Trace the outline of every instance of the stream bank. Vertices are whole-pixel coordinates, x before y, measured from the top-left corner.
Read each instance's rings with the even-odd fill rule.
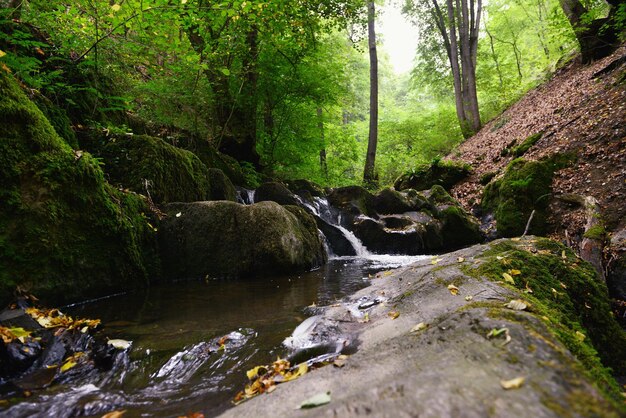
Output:
[[[346,303],[326,309],[313,334],[332,328],[358,343],[358,351],[349,357],[343,367],[328,366],[308,373],[295,381],[280,385],[270,394],[258,396],[224,413],[222,417],[283,416],[410,416],[431,417],[454,416],[586,417],[591,416],[618,417],[624,414],[620,390],[604,365],[611,365],[616,373],[624,373],[624,333],[611,317],[604,284],[596,280],[593,268],[555,242],[534,237],[499,241],[486,245],[478,245],[401,268],[372,281],[372,285],[352,295]],[[312,410],[297,410],[298,405],[316,394],[330,392],[331,402]],[[386,303],[372,306],[366,315],[355,315],[347,308],[382,296],[386,297]]]

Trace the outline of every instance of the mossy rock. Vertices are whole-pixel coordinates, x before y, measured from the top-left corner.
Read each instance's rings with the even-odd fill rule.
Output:
[[[66,141],[72,148],[77,149],[79,147],[77,138],[72,126],[71,122],[66,111],[53,103],[47,98],[39,93],[35,98],[34,102],[51,124],[58,135]]]
[[[448,205],[458,205],[458,202],[451,197],[448,193],[443,187],[439,185],[435,185],[430,189],[426,195],[430,203],[435,206]]]
[[[505,237],[517,236],[522,234],[533,210],[536,210],[528,233],[543,235],[547,232],[546,217],[552,191],[552,181],[555,170],[562,168],[570,161],[567,157],[557,155],[547,159],[536,161],[527,161],[521,158],[512,161],[507,167],[504,176],[488,184],[484,191],[482,199],[482,209],[487,212],[493,212],[497,223],[498,235]]]
[[[399,214],[413,210],[417,210],[412,203],[413,203],[408,197],[398,192],[391,188],[385,188],[376,195],[374,199],[374,209],[380,214]]]
[[[50,304],[76,300],[146,285],[149,278],[158,275],[154,235],[146,216],[147,206],[140,196],[115,190],[105,181],[100,162],[87,153],[76,153],[55,131],[43,114],[24,94],[10,75],[0,69],[0,95],[4,98],[0,102],[0,176],[2,183],[0,190],[0,304],[11,300],[16,285],[43,298]]]
[[[457,206],[451,206],[441,210],[438,216],[442,223],[442,227],[441,232],[444,245],[447,251],[478,243],[483,239],[479,228],[479,224],[468,214],[464,210]]]
[[[269,201],[273,201],[282,205],[298,205],[299,203],[296,197],[284,184],[277,182],[266,182],[258,187],[255,192],[255,202]]]
[[[399,191],[407,189],[424,190],[430,189],[433,185],[441,185],[444,189],[449,190],[456,184],[467,177],[472,172],[471,168],[468,164],[449,161],[438,161],[430,165],[424,165],[416,167],[413,171],[402,175],[394,182],[394,188]]]
[[[155,203],[200,201],[212,199],[209,169],[191,152],[171,145],[159,138],[143,135],[116,135],[105,139],[99,155],[103,158],[105,164],[104,169],[112,183],[119,184],[136,192],[144,194],[148,191]],[[148,190],[146,191],[146,181],[148,181]]]
[[[511,154],[516,157],[520,157],[524,154],[542,138],[543,134],[544,133],[541,132],[531,135],[527,138],[519,145],[511,149]]]
[[[498,281],[504,280],[504,273],[512,275],[514,282],[513,286],[524,293],[524,298],[530,305],[530,311],[543,318],[559,339],[585,367],[586,371],[603,389],[619,396],[619,390],[606,366],[612,368],[615,375],[622,376],[626,374],[626,335],[612,315],[606,285],[598,276],[592,265],[579,259],[570,249],[557,242],[544,238],[526,237],[518,241],[504,240],[493,242],[490,250],[484,253],[478,266],[467,268],[466,272],[471,275],[486,277]]]
[[[360,186],[347,186],[333,189],[328,193],[328,200],[331,205],[354,217],[363,214],[367,216],[376,216],[374,195],[364,188]]]
[[[313,197],[326,197],[326,193],[325,193],[323,188],[317,184],[311,181],[304,179],[299,179],[295,180],[290,180],[285,182],[287,186],[293,193],[298,194],[304,193],[308,194]]]
[[[168,215],[160,224],[158,233],[165,277],[171,279],[219,277],[265,276],[272,273],[284,273],[307,270],[325,263],[325,254],[314,218],[298,207],[280,205],[270,201],[247,205],[224,201],[209,202],[175,203],[165,205],[164,209]]]
[[[192,152],[203,162],[206,167],[215,168],[222,170],[235,186],[254,188],[258,185],[249,185],[243,171],[239,163],[232,157],[221,153],[214,148],[208,141],[202,140],[188,140],[186,141],[180,141],[180,146]]]
[[[224,173],[222,170],[214,168],[209,168],[210,190],[210,194],[211,200],[226,200],[236,202],[237,200],[237,192],[234,186],[228,177]]]

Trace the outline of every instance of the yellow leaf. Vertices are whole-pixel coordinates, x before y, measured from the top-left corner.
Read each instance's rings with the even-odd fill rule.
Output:
[[[512,269],[508,272],[513,276],[520,275],[521,273],[521,271],[516,269]]]
[[[526,378],[522,377],[518,377],[510,380],[501,380],[500,383],[501,385],[505,390],[516,389],[520,388],[524,383]]]
[[[299,364],[298,369],[293,373],[286,376],[284,382],[296,379],[305,374],[308,372],[308,366],[306,362],[304,362]]]
[[[125,414],[126,410],[121,410],[119,411],[113,411],[106,414],[101,417],[103,418],[119,418],[123,416]]]
[[[0,50],[0,58],[1,58],[7,54],[3,51],[1,50]]]
[[[411,333],[416,332],[418,332],[424,330],[428,328],[428,324],[421,322],[413,327],[410,331]]]
[[[518,237],[515,238],[511,238],[511,241],[518,242],[522,239]]]
[[[577,339],[581,342],[583,342],[585,340],[586,336],[582,333],[580,331],[576,331],[575,334]]]
[[[566,251],[564,250],[563,249],[561,255],[562,259],[567,259]]]
[[[121,9],[121,5],[117,4],[115,4],[111,6],[111,9],[115,12],[119,11]]]
[[[502,275],[506,283],[515,284],[515,282],[513,278],[510,274],[506,273],[502,273]]]
[[[567,285],[562,282],[559,282],[561,287],[564,289],[567,289]]]
[[[335,361],[333,362],[333,366],[340,368],[341,368],[346,364],[348,357],[347,355],[339,355]]]
[[[390,311],[389,313],[388,311],[388,316],[394,320],[398,318],[400,315],[400,313],[396,311]]]
[[[464,262],[465,260],[466,259],[462,257],[458,257],[457,261],[460,263]]]
[[[71,360],[67,360],[60,368],[61,372],[65,372],[70,369],[74,367],[77,363]]]
[[[459,290],[455,285],[451,284],[447,286],[447,288],[450,292],[452,295],[456,296],[458,294]]]
[[[262,370],[262,373],[260,374],[264,374],[268,371],[267,370],[264,366],[256,366],[256,367],[247,371],[246,373],[249,380],[253,380],[255,378],[259,375],[259,371]]]

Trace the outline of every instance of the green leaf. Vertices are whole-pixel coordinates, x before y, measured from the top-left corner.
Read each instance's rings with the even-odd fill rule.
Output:
[[[227,68],[222,68],[220,71],[226,76],[230,76],[231,73],[229,69]]]
[[[298,408],[299,409],[308,409],[313,408],[330,403],[331,399],[330,395],[330,391],[324,393],[320,393],[302,402]]]

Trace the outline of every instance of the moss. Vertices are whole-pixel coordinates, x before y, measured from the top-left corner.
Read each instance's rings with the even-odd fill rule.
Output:
[[[431,189],[428,197],[429,201],[435,205],[444,204],[458,204],[448,193],[442,186],[438,185],[434,185]]]
[[[488,172],[481,175],[479,181],[481,185],[486,185],[498,174],[495,172]]]
[[[503,177],[487,185],[483,193],[482,206],[485,211],[493,212],[497,223],[498,235],[506,237],[521,235],[524,231],[531,214],[535,210],[529,233],[541,235],[546,233],[546,225],[547,211],[552,191],[552,181],[555,170],[564,167],[569,161],[567,157],[555,156],[548,159],[530,162],[522,159],[513,160],[508,166]]]
[[[78,149],[78,143],[76,135],[71,125],[71,122],[66,111],[53,103],[48,99],[42,95],[38,94],[35,99],[34,102],[55,129],[56,133],[68,143],[73,149]]]
[[[593,239],[601,241],[603,241],[606,239],[607,233],[606,229],[603,225],[599,224],[590,228],[586,231],[585,232],[583,236],[586,238]]]
[[[479,225],[471,220],[470,216],[459,207],[455,206],[451,206],[441,211],[439,216],[442,221],[442,232],[443,240],[449,248],[458,248],[480,242],[481,238],[481,234],[479,229]]]
[[[522,142],[519,146],[512,148],[511,153],[513,156],[518,157],[522,156],[524,154],[543,137],[543,132],[539,132],[529,136]]]
[[[106,183],[99,161],[87,153],[77,154],[56,133],[42,113],[23,93],[10,75],[0,70],[0,89],[3,99],[0,103],[0,176],[3,180],[3,186],[0,190],[0,217],[2,224],[0,231],[0,303],[8,302],[16,285],[54,302],[61,302],[144,285],[149,277],[158,273],[153,269],[158,262],[150,262],[148,257],[154,255],[154,235],[144,214],[147,206],[140,196],[119,192]]]
[[[209,169],[191,152],[171,145],[159,138],[143,135],[114,135],[110,137],[102,136],[94,139],[89,150],[98,153],[105,163],[104,169],[112,183],[119,184],[136,192],[144,194],[148,192],[155,203],[200,201],[212,199]],[[148,181],[148,186],[146,191],[146,181]]]
[[[606,285],[596,277],[596,273],[592,266],[578,259],[570,250],[558,243],[547,239],[537,238],[527,238],[518,242],[502,241],[492,245],[490,250],[485,252],[481,258],[483,262],[475,267],[470,273],[475,276],[486,277],[495,281],[502,281],[502,274],[514,270],[520,270],[522,274],[515,276],[515,286],[522,292],[530,288],[533,293],[526,293],[523,298],[531,304],[529,310],[540,317],[547,317],[552,332],[583,365],[585,373],[589,376],[606,392],[615,398],[619,396],[619,389],[607,367],[612,368],[616,374],[623,375],[626,371],[626,335],[611,314]],[[500,309],[496,314],[500,315],[508,312]],[[516,314],[512,310],[509,315]]]
[[[424,190],[430,189],[433,185],[438,185],[448,190],[457,183],[467,177],[472,171],[471,166],[465,163],[460,163],[452,161],[443,161],[437,160],[429,165],[422,165],[418,166],[411,171],[400,176],[394,183],[394,188],[399,191],[407,189]]]

